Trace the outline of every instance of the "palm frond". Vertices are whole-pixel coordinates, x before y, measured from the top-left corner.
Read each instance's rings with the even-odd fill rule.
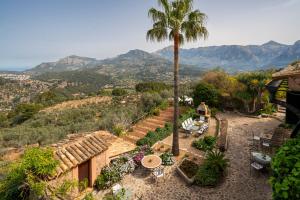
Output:
[[[167,15],[169,14],[170,10],[170,4],[168,0],[158,0],[159,7],[160,5],[164,10]]]
[[[153,29],[148,30],[147,34],[146,36],[147,40],[153,41],[157,41],[160,42],[166,39],[167,39],[168,35],[168,31],[167,28],[159,26],[155,27],[151,28]]]
[[[150,8],[148,12],[148,17],[149,17],[154,21],[152,22],[162,21],[166,21],[166,17],[165,13],[154,8]]]
[[[195,10],[195,11],[189,13],[187,18],[182,24],[181,28],[181,32],[183,32],[187,41],[194,41],[200,38],[202,38],[206,39],[208,36],[208,32],[205,26],[206,21],[206,17],[207,18],[205,14],[200,12],[199,10]]]

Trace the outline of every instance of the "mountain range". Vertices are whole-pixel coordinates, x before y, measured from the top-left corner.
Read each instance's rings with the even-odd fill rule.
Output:
[[[270,41],[261,45],[248,45],[244,46],[240,45],[231,45],[213,46],[185,49],[180,49],[180,55],[181,71],[188,74],[201,71],[207,69],[218,67],[224,68],[227,72],[247,71],[271,68],[280,68],[290,63],[295,60],[299,59],[300,55],[300,40],[291,45],[281,44],[274,41]],[[25,72],[36,76],[37,75],[48,72],[57,72],[92,69],[102,74],[111,74],[122,73],[122,75],[146,76],[159,75],[159,73],[172,73],[173,47],[170,46],[149,54],[148,52],[136,49],[112,58],[102,60],[98,60],[94,58],[83,57],[72,55],[61,59],[56,62],[51,62],[43,63]]]
[[[126,53],[113,58],[101,60],[97,60],[93,58],[81,57],[73,55],[61,59],[56,62],[43,63],[32,69],[25,71],[25,73],[32,75],[32,78],[44,81],[57,80],[63,80],[68,82],[84,84],[111,85],[118,85],[130,87],[135,85],[138,81],[158,81],[171,82],[173,79],[173,66],[172,62],[158,55],[135,49],[137,50],[131,50]],[[183,81],[187,81],[200,76],[204,69],[198,67],[182,64],[180,69],[181,79]],[[99,82],[99,78],[106,81]]]
[[[285,66],[295,60],[300,59],[300,40],[291,45],[281,44],[274,41],[270,41],[264,44],[260,45],[248,45],[244,46],[238,45],[230,45],[214,46],[185,49],[180,49],[180,62],[185,64],[194,65],[198,67],[205,68],[209,68],[220,67],[230,72],[256,70],[270,68],[279,68]],[[159,55],[169,60],[173,60],[173,48],[174,47],[170,46],[163,49],[156,51],[155,54]]]

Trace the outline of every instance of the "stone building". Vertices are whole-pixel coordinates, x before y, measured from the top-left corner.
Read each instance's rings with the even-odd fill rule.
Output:
[[[103,140],[102,141],[101,135],[96,132],[91,134],[77,134],[71,135],[66,139],[52,146],[54,149],[54,156],[59,162],[56,172],[55,176],[51,177],[50,183],[54,185],[59,185],[66,180],[78,181],[79,182],[86,180],[88,181],[88,186],[92,187],[97,177],[100,173],[102,168],[109,163],[109,158],[107,154],[107,150],[109,145]]]
[[[286,107],[286,123],[292,124],[296,125],[290,137],[295,137],[300,129],[300,60],[291,64],[285,68],[277,72],[272,75],[272,81],[266,85],[271,95],[270,99],[272,103],[275,103],[280,105]],[[286,91],[286,99],[282,100],[283,99],[276,99],[276,93],[280,91]]]

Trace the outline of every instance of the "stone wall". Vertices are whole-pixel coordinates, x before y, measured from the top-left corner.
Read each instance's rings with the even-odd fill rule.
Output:
[[[219,150],[223,152],[227,150],[228,146],[228,138],[227,134],[228,124],[228,120],[226,119],[221,119],[217,118],[217,119],[219,126],[219,130],[217,138],[217,146],[219,149]]]

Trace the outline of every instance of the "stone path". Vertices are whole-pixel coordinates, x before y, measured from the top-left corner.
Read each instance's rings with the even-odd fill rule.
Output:
[[[154,184],[149,177],[145,177],[144,173],[138,170],[131,174],[124,177],[122,184],[125,188],[129,188],[133,195],[133,199],[153,200],[158,199],[174,200],[178,199],[183,200],[198,200],[245,200],[267,200],[271,199],[271,189],[268,183],[268,175],[254,172],[250,175],[249,149],[249,145],[251,141],[252,134],[251,129],[255,132],[270,131],[280,124],[278,120],[271,118],[264,118],[260,119],[243,117],[230,113],[225,113],[220,116],[229,120],[229,127],[228,131],[229,141],[229,147],[226,153],[226,157],[230,159],[230,166],[228,169],[228,173],[224,181],[218,186],[214,188],[203,188],[196,186],[187,186],[175,172],[175,166],[169,167],[166,170],[170,172],[165,181],[158,184]]]
[[[150,131],[154,131],[156,128],[164,126],[166,122],[171,122],[173,118],[173,107],[169,107],[168,109],[160,111],[160,115],[158,116],[149,117],[139,122],[135,125],[132,127],[132,131],[128,132],[127,135],[123,136],[123,139],[135,144],[137,140],[144,137]]]

